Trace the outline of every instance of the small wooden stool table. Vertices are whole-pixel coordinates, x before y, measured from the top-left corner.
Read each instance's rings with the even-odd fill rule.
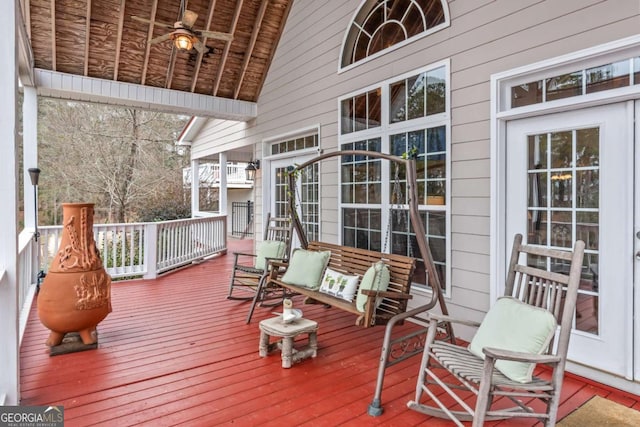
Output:
[[[268,353],[277,348],[281,348],[282,368],[290,368],[292,364],[310,357],[316,357],[317,353],[317,332],[318,326],[317,322],[307,319],[302,318],[295,320],[290,323],[283,323],[281,316],[263,320],[258,324],[261,332],[260,336],[259,353],[260,357],[266,357]],[[308,333],[308,346],[298,350],[293,347],[293,341],[298,335]],[[270,343],[270,337],[281,337],[282,339],[274,343]]]

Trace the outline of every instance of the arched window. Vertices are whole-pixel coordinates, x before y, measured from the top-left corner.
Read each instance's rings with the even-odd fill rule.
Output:
[[[448,8],[444,0],[365,0],[355,15],[349,28],[342,47],[341,68],[349,66],[375,54],[389,49],[403,42],[421,37],[432,33],[449,25],[449,19]]]

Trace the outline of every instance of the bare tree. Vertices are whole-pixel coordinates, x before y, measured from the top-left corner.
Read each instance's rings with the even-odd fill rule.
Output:
[[[182,184],[182,167],[188,164],[189,159],[176,153],[174,149],[174,141],[186,122],[187,117],[133,109],[82,103],[42,99],[40,103],[39,134],[39,163],[42,170],[40,189],[41,216],[44,223],[58,223],[60,219],[58,209],[61,202],[79,201],[96,203],[96,220],[111,222],[124,222],[136,220],[139,215],[144,213],[145,206],[162,204],[163,199],[176,197],[175,191],[166,191]]]

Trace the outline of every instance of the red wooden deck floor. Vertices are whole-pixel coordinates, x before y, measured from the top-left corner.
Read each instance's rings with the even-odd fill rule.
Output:
[[[21,385],[23,405],[64,405],[66,426],[107,425],[111,426],[150,425],[212,426],[217,424],[292,426],[378,425],[427,426],[453,425],[447,421],[429,418],[407,409],[405,403],[413,397],[419,359],[405,361],[388,370],[382,397],[385,411],[381,417],[373,418],[365,414],[374,392],[380,347],[384,331],[382,327],[363,329],[352,325],[354,316],[320,306],[302,306],[305,315],[319,322],[319,350],[317,358],[306,360],[289,369],[281,369],[279,353],[262,359],[258,355],[258,321],[271,315],[269,309],[259,307],[250,326],[244,323],[249,303],[226,300],[232,255],[226,255],[167,275],[156,280],[141,280],[115,283],[112,287],[113,312],[99,325],[99,349],[51,357],[44,343],[48,332],[40,323],[34,310],[30,316],[21,351]],[[564,416],[594,395],[599,395],[640,410],[639,397],[589,383],[569,375],[565,380],[560,416]],[[251,241],[230,241],[230,252],[249,245]],[[500,425],[533,425],[531,421],[508,421]]]

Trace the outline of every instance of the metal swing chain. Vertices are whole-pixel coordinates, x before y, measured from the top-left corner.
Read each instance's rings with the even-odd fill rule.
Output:
[[[389,211],[393,211],[396,206],[399,213],[397,224],[404,224],[408,225],[409,223],[406,210],[399,208],[400,202],[401,200],[404,201],[404,195],[401,188],[400,184],[399,175],[399,165],[396,161],[395,166],[393,192],[392,192],[395,198],[395,202]],[[384,251],[386,251],[388,243],[391,234],[391,230],[390,224],[392,223],[392,219],[390,215],[389,219],[389,223],[386,237],[385,238],[385,242]],[[408,256],[413,257],[413,251],[410,237],[408,241],[408,246],[407,250]],[[408,228],[407,231],[411,231]]]
[[[400,185],[399,174],[399,163],[396,161],[394,172],[394,181],[392,194],[395,196],[395,202],[391,207],[387,224],[387,229],[383,246],[382,251],[384,253],[388,250],[391,233],[391,225],[393,220],[391,214],[394,209],[394,206],[399,206],[404,196]],[[406,211],[403,209],[397,209],[401,213],[398,217],[398,223],[402,223],[404,220],[404,224],[408,224]],[[382,272],[382,265],[380,271],[376,271],[377,276],[376,295],[380,293],[380,288]],[[413,252],[410,239],[409,238],[408,247],[408,255],[413,258]],[[371,325],[375,325],[375,316],[373,316],[371,320]]]

